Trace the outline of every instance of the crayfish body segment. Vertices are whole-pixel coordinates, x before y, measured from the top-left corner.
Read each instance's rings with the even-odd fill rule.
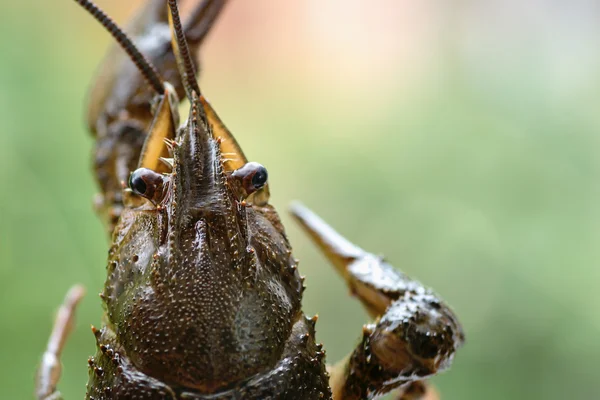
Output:
[[[149,0],[133,27],[141,52],[112,24],[110,29],[138,67],[134,68],[114,52],[109,55],[110,64],[92,93],[90,124],[97,137],[96,170],[102,192],[101,211],[113,231],[105,285],[101,295],[106,313],[102,329],[93,328],[98,351],[88,360],[89,372],[87,399],[325,399],[348,400],[371,399],[394,390],[397,399],[433,400],[437,394],[422,380],[448,367],[465,337],[455,315],[435,294],[380,259],[350,243],[305,207],[296,204],[291,212],[323,251],[376,321],[364,327],[361,342],[351,354],[334,367],[326,367],[324,347],[315,340],[316,317],[307,318],[300,308],[304,284],[277,212],[269,203],[268,171],[258,163],[248,161],[235,140],[200,91],[196,78],[194,57],[225,1],[204,0],[192,13],[186,25],[181,23],[176,0]],[[58,399],[56,362],[42,362],[37,394],[39,399]],[[71,301],[68,316],[58,320],[45,359],[58,359],[76,301]],[[179,126],[178,99],[185,95],[190,106],[189,119]],[[107,26],[107,18],[87,0],[77,0]],[[163,33],[171,32],[170,42]]]

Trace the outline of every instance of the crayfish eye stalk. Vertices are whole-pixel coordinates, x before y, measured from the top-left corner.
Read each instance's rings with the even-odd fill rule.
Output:
[[[160,203],[164,199],[166,182],[165,176],[146,168],[138,168],[130,174],[128,185],[132,192],[149,200],[156,205]]]
[[[231,174],[230,179],[241,198],[245,199],[253,193],[259,190],[265,186],[268,180],[268,172],[264,166],[256,162],[248,162]]]

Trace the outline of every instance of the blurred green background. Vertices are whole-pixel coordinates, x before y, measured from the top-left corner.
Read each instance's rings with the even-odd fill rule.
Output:
[[[250,157],[269,168],[273,202],[282,213],[308,286],[304,302],[307,313],[319,313],[318,339],[324,342],[331,362],[353,349],[367,316],[334,273],[284,212],[291,199],[301,199],[349,238],[375,253],[384,253],[393,264],[432,287],[452,305],[464,324],[468,339],[450,371],[434,379],[445,399],[600,399],[600,267],[600,155],[600,3],[594,1],[504,0],[438,2],[434,0],[319,1],[311,0],[281,2],[232,0],[208,41],[201,85]],[[82,398],[87,378],[86,359],[95,351],[89,324],[100,324],[101,308],[97,295],[103,285],[107,240],[91,207],[96,188],[91,172],[91,138],[84,127],[85,93],[111,38],[73,2],[24,0],[0,3],[0,367],[0,399],[32,399],[34,370],[46,343],[54,313],[70,285],[81,281],[89,291],[79,311],[76,329],[66,348],[61,388],[67,399]],[[97,0],[117,21],[125,22],[140,1]]]

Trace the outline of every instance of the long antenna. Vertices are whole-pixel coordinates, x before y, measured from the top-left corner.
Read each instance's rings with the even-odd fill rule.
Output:
[[[191,42],[195,42],[202,43],[217,18],[226,4],[227,0],[205,0],[194,8],[183,24],[187,39]],[[197,25],[200,20],[201,24]]]
[[[157,93],[162,95],[164,92],[164,86],[159,74],[155,68],[150,62],[137,48],[133,42],[115,22],[110,17],[91,1],[87,0],[74,0],[85,9],[98,21],[104,26],[106,30],[110,33],[127,53],[145,79]]]
[[[186,91],[189,100],[191,101],[192,97],[192,92],[196,92],[199,97],[201,93],[196,78],[196,73],[193,60],[191,58],[187,42],[180,18],[179,12],[176,0],[168,0],[168,4],[171,14],[170,20],[172,24],[173,36],[173,46],[179,69],[182,76],[182,81]]]

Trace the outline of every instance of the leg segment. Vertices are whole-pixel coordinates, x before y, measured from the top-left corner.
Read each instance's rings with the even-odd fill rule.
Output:
[[[452,310],[441,301],[439,297],[416,281],[398,271],[381,258],[365,251],[345,239],[311,211],[296,203],[290,211],[325,254],[372,317],[376,318],[375,322],[364,326],[361,342],[353,353],[332,369],[331,386],[336,400],[370,399],[397,389],[402,389],[399,399],[434,399],[435,394],[429,390],[424,391],[420,381],[447,368],[450,364],[457,348],[465,341],[462,329]]]
[[[76,285],[70,289],[66,296],[63,304],[58,311],[54,326],[39,368],[36,379],[36,398],[42,400],[51,400],[60,399],[61,395],[56,389],[61,373],[60,357],[68,336],[73,328],[73,324],[76,308],[83,297],[85,293],[85,289],[80,285]]]

